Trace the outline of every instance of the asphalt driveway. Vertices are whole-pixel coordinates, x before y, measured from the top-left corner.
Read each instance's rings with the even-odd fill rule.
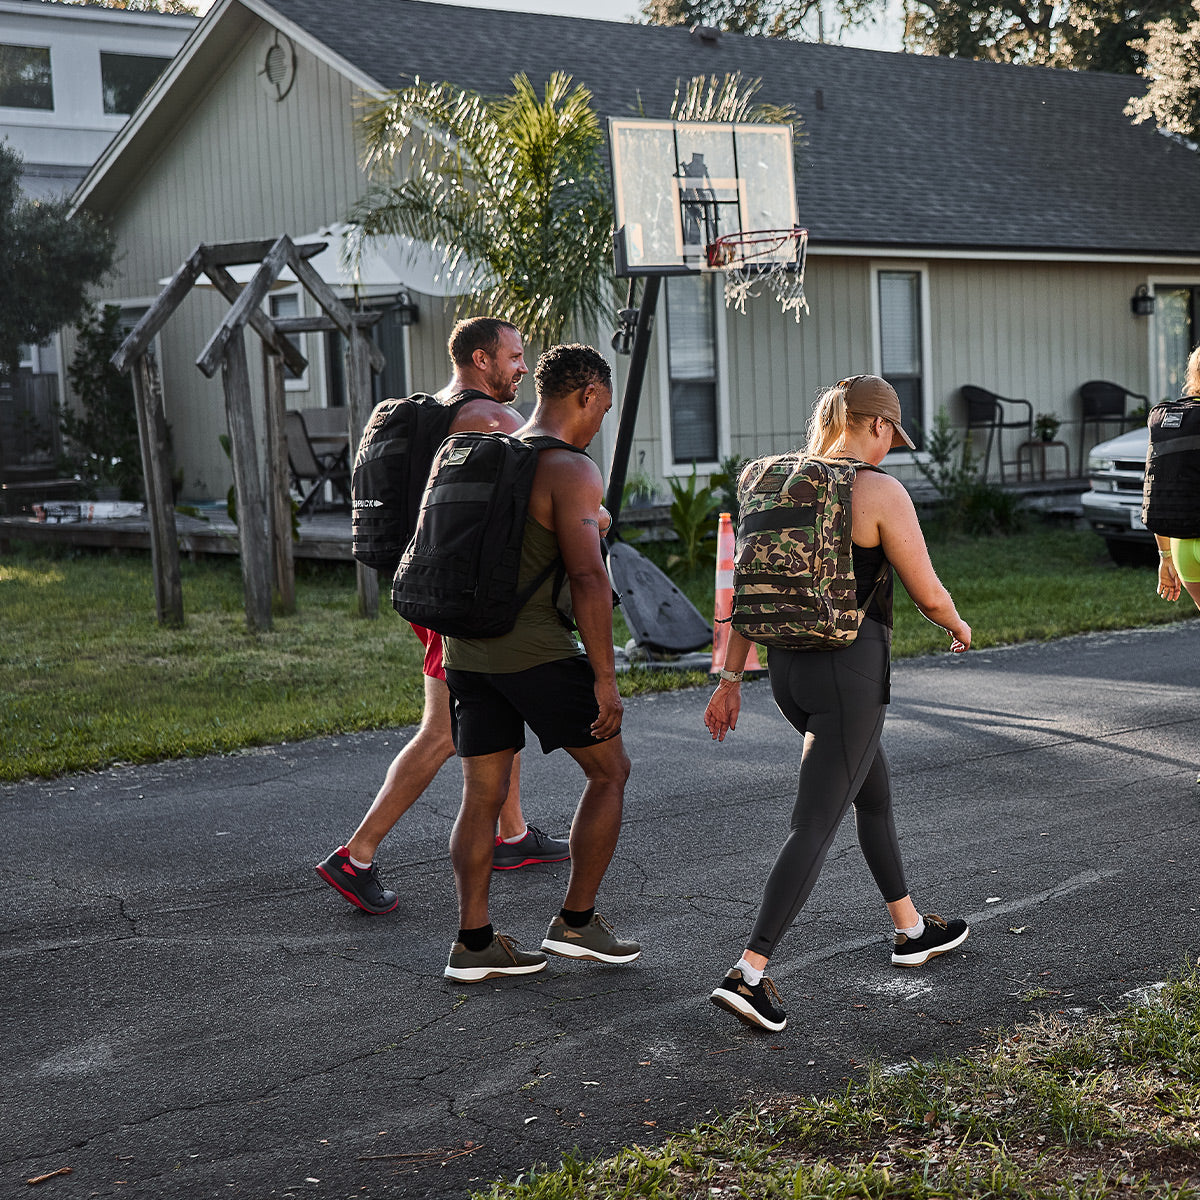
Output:
[[[1200,946],[1200,689],[1200,619],[1184,625],[897,663],[887,731],[901,837],[917,906],[969,918],[973,934],[962,950],[909,973],[889,966],[886,918],[847,821],[811,900],[771,966],[791,1018],[783,1035],[758,1035],[710,1005],[705,996],[741,948],[791,808],[799,746],[761,682],[747,685],[743,723],[722,746],[710,741],[700,722],[707,691],[648,696],[627,704],[626,739],[634,764],[621,843],[601,896],[600,911],[647,949],[637,964],[619,969],[552,959],[546,972],[520,980],[453,986],[440,976],[457,921],[446,845],[461,781],[452,762],[384,845],[380,865],[402,903],[383,919],[358,914],[318,879],[311,866],[351,832],[407,730],[318,740],[238,754],[0,788],[12,845],[0,871],[6,898],[0,947],[3,1046],[0,1195],[27,1194],[25,1179],[70,1165],[35,1194],[62,1197],[460,1196],[576,1147],[586,1157],[662,1136],[766,1093],[838,1090],[870,1059],[926,1058],[983,1043],[986,1030],[1044,1011],[1093,1011],[1174,970]],[[495,876],[492,919],[525,945],[536,945],[565,888],[565,863]],[[565,830],[580,786],[569,758],[526,755],[526,814],[552,833]]]

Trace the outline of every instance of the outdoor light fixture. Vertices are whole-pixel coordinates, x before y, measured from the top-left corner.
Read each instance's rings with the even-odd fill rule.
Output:
[[[396,313],[398,323],[403,326],[411,326],[417,324],[419,320],[419,307],[407,290],[402,290],[393,297],[392,302],[389,308]]]
[[[639,312],[638,308],[624,308],[617,313],[619,326],[612,335],[611,344],[615,352],[621,355],[631,355]]]
[[[1149,292],[1146,284],[1138,286],[1130,302],[1132,314],[1136,316],[1143,317],[1152,315],[1155,311],[1156,297]]]

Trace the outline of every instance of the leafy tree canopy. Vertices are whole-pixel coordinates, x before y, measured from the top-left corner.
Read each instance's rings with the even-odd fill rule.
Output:
[[[197,16],[198,12],[196,5],[185,0],[59,0],[63,3],[132,11],[161,12],[171,14]]]
[[[909,52],[1122,73],[1136,73],[1147,60],[1143,40],[1151,23],[1168,20],[1178,29],[1186,25],[1192,6],[1190,0],[905,0],[904,48]],[[642,14],[651,24],[710,24],[735,33],[780,37],[814,37],[822,0],[643,0]],[[888,0],[835,0],[841,33],[884,15]]]
[[[116,246],[111,234],[87,213],[70,216],[68,200],[34,201],[23,197],[19,186],[23,162],[18,154],[0,143],[0,276],[7,284],[0,292],[0,370],[14,370],[20,358],[20,346],[44,343],[60,326],[74,322],[85,311],[87,289],[101,281],[112,265]]]
[[[1194,0],[1190,6],[1189,20],[1181,26],[1170,20],[1162,20],[1151,24],[1136,48],[1145,55],[1145,63],[1139,73],[1147,82],[1147,91],[1130,102],[1127,111],[1138,122],[1154,120],[1157,126],[1195,141],[1200,141],[1200,0]]]
[[[1060,0],[1056,2],[1031,0],[907,0],[904,43],[908,51],[1075,69],[1135,73],[1145,61],[1138,43],[1150,23],[1164,19],[1179,22],[1188,6],[1188,0]]]
[[[833,5],[823,4],[821,0],[643,0],[641,11],[646,23],[670,26],[710,25],[732,33],[785,38],[817,38],[823,35],[823,10],[831,8],[835,11],[842,31],[861,25],[884,11],[887,0],[836,0]]]

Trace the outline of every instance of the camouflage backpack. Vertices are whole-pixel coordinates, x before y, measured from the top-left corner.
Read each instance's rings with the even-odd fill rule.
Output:
[[[739,520],[735,546],[732,624],[743,636],[759,644],[797,649],[829,649],[847,646],[856,639],[864,610],[857,607],[851,540],[851,488],[858,469],[879,470],[859,460],[820,460],[796,452],[757,459],[745,466],[738,483]],[[877,588],[889,568],[885,562],[874,583]]]

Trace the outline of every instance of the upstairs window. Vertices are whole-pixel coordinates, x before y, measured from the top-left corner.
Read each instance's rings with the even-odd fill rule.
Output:
[[[171,60],[163,57],[102,52],[100,56],[103,105],[105,114],[122,115],[131,114],[164,70]]]
[[[0,107],[53,111],[54,103],[49,48],[6,44],[0,44]]]

